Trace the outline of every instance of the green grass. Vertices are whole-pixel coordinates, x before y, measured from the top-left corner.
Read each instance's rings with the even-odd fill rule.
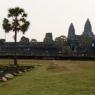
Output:
[[[43,60],[18,60],[19,64],[32,65],[41,65],[39,66],[38,66],[30,72],[28,72],[22,75],[23,76],[18,76],[13,79],[14,80],[9,80],[9,81],[4,83],[0,83],[0,95],[95,95],[95,61],[61,61]],[[0,64],[7,64],[9,61],[7,60],[0,60]],[[10,61],[11,63],[12,61],[12,60]],[[56,65],[54,64],[55,62],[56,64]],[[52,67],[54,68],[49,68]]]

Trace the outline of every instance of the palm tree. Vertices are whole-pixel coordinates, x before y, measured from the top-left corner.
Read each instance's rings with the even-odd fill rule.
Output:
[[[15,8],[11,8],[8,10],[8,14],[7,18],[4,18],[3,22],[2,26],[3,24],[3,28],[7,34],[8,33],[11,31],[13,31],[15,33],[14,38],[15,44],[15,48],[14,61],[14,65],[18,65],[17,62],[16,50],[17,36],[17,32],[21,31],[22,33],[23,31],[23,35],[27,30],[28,28],[30,23],[28,23],[30,22],[26,20],[27,14],[25,12],[22,8],[17,7]]]

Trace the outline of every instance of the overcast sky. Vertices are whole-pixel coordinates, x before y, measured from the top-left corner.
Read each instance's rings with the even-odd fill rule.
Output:
[[[42,41],[45,35],[45,33],[50,32],[52,32],[54,37],[54,38],[58,36],[63,35],[67,36],[68,30],[68,28],[71,22],[73,22],[74,26],[75,26],[76,34],[81,34],[83,31],[83,27],[87,18],[89,18],[93,27],[93,29],[92,29],[95,35],[95,0],[0,0],[0,38],[5,38],[5,33],[3,29],[2,28],[2,22],[3,18],[7,17],[8,9],[14,7],[18,6],[24,9],[26,10],[24,11],[28,14],[28,18],[27,18],[30,22],[31,24],[28,31],[25,34],[25,36],[30,38],[31,39],[35,38],[39,41]],[[10,33],[6,35],[7,41],[13,41],[13,33]],[[19,33],[18,36],[18,41],[22,35],[23,37],[22,33]]]

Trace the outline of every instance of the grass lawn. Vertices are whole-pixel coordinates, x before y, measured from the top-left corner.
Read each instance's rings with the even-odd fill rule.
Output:
[[[0,83],[0,95],[95,95],[95,61],[64,61],[46,60],[18,60],[19,64],[33,65],[37,65],[35,66],[37,67],[30,72],[25,73],[21,76],[18,76],[16,77],[12,80],[10,80],[4,83]],[[13,61],[5,60],[0,60],[0,64],[4,64],[12,62]],[[38,66],[39,65],[41,66]]]

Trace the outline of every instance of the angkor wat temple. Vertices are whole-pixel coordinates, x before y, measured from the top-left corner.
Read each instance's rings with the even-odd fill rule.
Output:
[[[54,40],[53,41],[52,33],[46,33],[46,35],[43,41],[44,42],[37,42],[36,39],[32,39],[30,42],[29,39],[25,37],[22,37],[20,41],[16,43],[16,46],[14,42],[6,42],[5,39],[0,39],[0,56],[13,56],[15,53],[16,50],[16,55],[19,56],[28,56],[26,57],[30,56],[35,57],[42,56],[47,57],[47,56],[51,57],[68,56],[80,56],[84,57],[85,56],[93,56],[91,57],[95,56],[95,35],[93,33],[91,24],[88,18],[87,20],[84,27],[83,33],[80,35],[76,35],[75,33],[75,29],[73,23],[71,23],[69,28],[68,31],[68,35],[67,37],[63,36],[58,37]]]

